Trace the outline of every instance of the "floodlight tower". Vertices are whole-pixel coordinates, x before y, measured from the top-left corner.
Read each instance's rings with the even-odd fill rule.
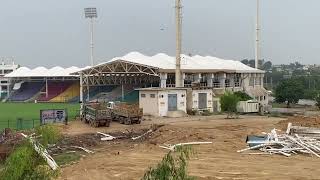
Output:
[[[94,19],[97,18],[97,12],[96,8],[91,7],[89,8],[85,8],[84,10],[85,14],[85,18],[91,19],[90,20],[90,62],[91,66],[94,66],[94,41],[93,43],[94,37]]]
[[[255,68],[258,69],[259,67],[258,63],[260,54],[259,53],[260,49],[259,45],[260,41],[259,36],[260,27],[259,22],[259,16],[260,4],[260,0],[257,0],[256,5],[256,33],[255,31],[256,36],[255,49]]]
[[[182,81],[181,64],[181,48],[182,50],[181,46],[182,42],[181,37],[181,27],[182,23],[181,18],[181,11],[182,7],[181,4],[181,0],[176,0],[175,8],[176,10],[176,31],[176,62],[175,79],[175,86],[178,87],[182,87],[183,85]]]

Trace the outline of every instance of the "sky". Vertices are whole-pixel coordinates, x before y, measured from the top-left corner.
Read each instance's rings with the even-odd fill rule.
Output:
[[[137,51],[147,55],[154,55],[158,53],[166,53],[174,57],[175,49],[175,37],[174,0],[27,0],[12,0],[8,1],[0,0],[0,57],[14,57],[16,63],[29,67],[43,66],[47,67],[60,66],[64,67],[75,66],[83,67],[89,65],[89,22],[84,17],[83,8],[88,7],[97,7],[98,13],[98,18],[95,23],[95,59],[96,63],[107,61],[114,57],[122,56],[133,51]],[[254,59],[254,38],[256,0],[182,0],[183,6],[183,54],[208,55],[226,59],[242,60],[243,59]],[[319,0],[261,0],[261,57],[276,64],[298,61],[304,64],[317,64],[320,50],[320,21]]]

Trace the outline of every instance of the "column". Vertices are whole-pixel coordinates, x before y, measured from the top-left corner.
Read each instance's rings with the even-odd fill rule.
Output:
[[[184,83],[186,76],[185,72],[184,74],[183,72],[181,78],[182,78],[181,82],[183,88],[184,87]]]
[[[7,98],[11,97],[10,96],[10,82],[8,80],[7,91]]]
[[[207,86],[209,87],[213,87],[214,74],[210,73],[212,74],[207,74]]]
[[[261,87],[264,87],[264,78],[265,74],[261,74],[260,77],[261,75]]]
[[[201,77],[201,73],[198,73],[194,75],[195,79],[194,77],[194,82],[196,83],[200,83],[202,75]]]
[[[167,86],[166,87],[167,79],[167,73],[160,73],[160,88],[166,88]]]
[[[82,116],[83,112],[83,75],[80,71],[80,101],[79,99],[80,105],[80,116]]]
[[[80,73],[80,101],[79,99],[80,103],[83,103],[83,75],[84,74]]]
[[[230,85],[230,87],[234,88],[235,86],[235,74],[230,74],[229,78],[230,77],[229,79]]]
[[[220,85],[221,88],[225,88],[225,87],[226,73],[222,73],[222,75],[221,73],[219,79]]]
[[[87,87],[87,102],[90,102],[90,88],[89,84],[90,80],[89,79],[89,75],[86,76],[86,81],[87,85],[86,83]]]
[[[45,78],[46,88],[46,98],[48,98],[48,83],[47,78]]]

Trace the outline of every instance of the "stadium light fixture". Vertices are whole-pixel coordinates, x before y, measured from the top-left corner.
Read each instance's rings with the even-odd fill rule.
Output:
[[[93,7],[89,7],[91,8],[85,8],[84,10],[85,14],[85,18],[90,19],[90,60],[91,66],[94,66],[94,41],[93,43],[94,35],[94,19],[98,17],[97,14],[97,9]]]

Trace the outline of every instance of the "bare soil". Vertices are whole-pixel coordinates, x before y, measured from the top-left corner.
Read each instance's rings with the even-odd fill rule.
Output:
[[[93,128],[80,122],[73,122],[63,130],[65,134],[71,137],[78,137],[84,134],[96,133],[98,131],[108,133],[116,133],[129,131],[138,132],[150,127],[151,124],[165,124],[145,139],[136,142],[128,139],[109,142],[100,142],[95,146],[87,146],[96,153],[89,155],[81,159],[78,163],[71,165],[62,168],[62,172],[59,179],[81,180],[122,179],[126,180],[131,179],[140,179],[149,166],[153,166],[159,162],[167,151],[158,147],[160,145],[196,141],[212,141],[214,144],[194,146],[196,154],[190,161],[189,170],[190,175],[195,176],[199,179],[309,179],[319,179],[320,173],[319,164],[320,160],[315,157],[311,157],[307,155],[299,155],[291,157],[286,157],[278,155],[246,155],[235,152],[246,147],[245,139],[248,134],[261,134],[261,132],[268,132],[273,128],[279,128],[284,124],[278,123],[286,119],[251,116],[241,116],[241,119],[229,120],[224,119],[225,116],[213,116],[211,117],[192,117],[167,119],[163,118],[155,119],[151,118],[145,121],[140,125],[127,126],[116,123],[112,123],[110,128]]]
[[[279,127],[281,127],[282,130],[286,130],[289,122],[293,123],[293,125],[298,126],[311,127],[315,127],[320,128],[320,116],[315,116],[311,117],[305,116],[295,116],[293,117],[289,117],[287,120],[281,121],[278,123]]]

